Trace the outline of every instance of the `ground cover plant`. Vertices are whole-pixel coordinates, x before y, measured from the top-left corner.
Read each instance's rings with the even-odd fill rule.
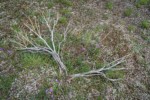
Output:
[[[119,0],[101,0],[97,1],[93,0],[37,0],[28,1],[20,0],[10,0],[6,1],[0,1],[0,57],[0,99],[16,100],[20,99],[27,100],[83,100],[100,100],[107,99],[105,100],[120,99],[122,100],[127,99],[134,99],[149,100],[150,96],[149,91],[150,80],[149,65],[150,58],[149,34],[150,30],[149,25],[149,0],[129,0],[125,1]]]

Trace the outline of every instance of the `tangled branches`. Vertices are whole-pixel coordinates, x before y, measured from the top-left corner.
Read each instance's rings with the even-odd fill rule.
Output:
[[[44,23],[45,23],[45,27],[47,27],[49,31],[50,35],[50,39],[51,41],[49,44],[46,40],[42,35],[40,27],[40,24],[35,17],[34,21],[35,20],[34,22],[29,18],[28,17],[30,24],[24,24],[28,30],[36,36],[42,43],[36,43],[34,39],[33,38],[29,38],[31,37],[26,33],[22,31],[16,31],[17,34],[18,32],[17,36],[16,36],[19,41],[20,42],[14,41],[13,42],[17,43],[20,47],[19,46],[19,50],[23,50],[40,52],[45,52],[51,55],[58,64],[59,65],[60,73],[65,73],[63,74],[67,75],[67,71],[66,67],[62,61],[61,60],[59,53],[60,52],[61,44],[66,40],[66,36],[68,29],[69,23],[63,34],[63,37],[62,41],[59,42],[59,44],[56,44],[54,40],[54,35],[56,28],[57,23],[58,25],[59,15],[60,14],[57,14],[57,18],[55,19],[45,18],[47,17],[43,15]],[[58,48],[58,50],[56,50],[56,45]]]
[[[70,75],[68,75],[67,68],[62,60],[61,61],[60,52],[62,43],[66,41],[66,37],[68,32],[69,27],[69,23],[63,33],[57,37],[55,31],[57,30],[56,27],[59,21],[59,19],[60,17],[58,13],[56,16],[56,19],[44,16],[43,14],[42,19],[43,17],[45,27],[47,28],[50,34],[48,40],[46,39],[42,33],[41,29],[40,24],[37,20],[35,18],[33,22],[30,18],[28,18],[30,23],[29,25],[28,23],[24,24],[27,29],[28,29],[29,33],[31,33],[35,35],[41,42],[41,43],[36,42],[35,39],[30,37],[31,36],[25,33],[27,32],[20,31],[16,31],[17,35],[16,36],[19,41],[20,42],[14,41],[12,41],[19,45],[19,50],[25,50],[31,52],[44,52],[50,54],[57,63],[59,67],[60,71],[60,73],[69,78],[68,80],[71,80],[78,77],[86,77],[98,75],[102,76],[108,80],[111,81],[115,81],[119,79],[114,79],[108,78],[104,72],[110,70],[112,71],[123,70],[127,68],[116,68],[116,66],[124,62],[126,57],[127,56],[125,56],[114,61],[109,64],[108,65],[96,70],[92,70],[88,72],[81,73]],[[59,40],[59,42],[55,42],[55,39]],[[57,39],[58,37],[60,39]],[[50,42],[47,41],[50,40]],[[56,36],[57,38],[55,38]]]

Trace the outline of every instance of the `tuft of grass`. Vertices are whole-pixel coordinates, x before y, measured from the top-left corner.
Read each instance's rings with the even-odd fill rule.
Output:
[[[62,24],[67,24],[67,20],[68,21],[66,17],[62,17],[59,19],[59,23]]]
[[[21,53],[20,56],[21,54],[20,61],[24,69],[32,68],[37,67],[44,65],[49,64],[50,60],[46,55],[44,55],[40,54],[42,55],[30,53]]]
[[[9,47],[9,40],[5,38],[0,38],[1,39],[0,42],[0,47]]]
[[[150,4],[150,0],[137,0],[136,5],[137,8],[139,8],[143,5],[146,5]]]
[[[125,74],[123,71],[108,71],[106,75],[110,78],[114,79],[123,78]]]
[[[91,44],[91,41],[93,36],[92,32],[88,32],[84,34],[83,35],[83,40],[86,45]]]
[[[43,86],[44,87],[41,87],[39,92],[37,95],[36,94],[34,98],[33,96],[34,99],[39,100],[48,100],[49,98],[46,94],[46,90],[48,87],[49,86],[48,83],[44,83]]]
[[[132,15],[133,11],[132,8],[127,8],[124,12],[124,16],[128,17]]]
[[[84,62],[84,57],[80,56],[76,58],[72,58],[65,61],[65,64],[68,68],[68,72],[71,73],[77,73],[86,72],[90,70],[90,67],[88,63]],[[69,57],[70,55],[69,59],[72,55],[70,54]],[[81,55],[82,55],[82,54],[81,53]]]
[[[148,5],[150,2],[150,0],[138,0],[138,3],[142,5]]]
[[[47,6],[49,9],[53,7],[54,5],[54,3],[53,2],[49,2],[47,5]]]
[[[150,31],[148,30],[143,30],[142,34],[141,32],[141,37],[148,43],[150,43]]]
[[[132,49],[133,52],[138,54],[139,53],[140,53],[143,47],[144,46],[140,45],[137,41],[133,41],[131,42],[133,46]]]
[[[97,100],[103,100],[101,96],[98,96]]]
[[[11,75],[7,76],[0,76],[0,98],[1,100],[5,100],[7,98],[9,90],[10,90],[12,82],[14,81],[15,77],[15,75]]]
[[[105,6],[106,8],[107,9],[112,10],[114,6],[112,2],[110,1],[108,2],[107,2]]]
[[[69,0],[56,0],[56,2],[61,4],[65,6],[69,6],[68,7],[73,5],[73,3]]]
[[[127,27],[128,31],[133,32],[135,31],[136,27],[132,25],[130,25]]]
[[[149,29],[150,27],[150,22],[147,20],[143,20],[142,22],[141,20],[140,26],[144,29]]]
[[[60,12],[63,16],[69,17],[71,15],[71,11],[68,9],[61,9]]]
[[[86,63],[83,63],[83,59],[81,57],[77,59],[76,63],[77,65],[76,64],[77,68],[77,72],[79,73],[86,72],[90,70],[90,66]]]

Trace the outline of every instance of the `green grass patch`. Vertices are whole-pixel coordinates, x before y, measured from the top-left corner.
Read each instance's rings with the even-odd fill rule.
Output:
[[[96,48],[96,47],[95,43],[99,41],[99,37],[95,33],[101,32],[104,28],[105,27],[99,26],[99,25],[94,28],[92,28],[92,31],[87,32],[86,30],[84,33],[84,30],[75,35],[68,35],[67,41],[64,46],[65,50],[61,51],[65,54],[63,54],[64,62],[68,69],[69,73],[77,73],[86,72],[94,68],[99,68],[103,65],[99,58],[99,57],[101,54],[100,48]],[[94,64],[95,62],[95,66]]]
[[[124,16],[128,17],[132,15],[133,11],[132,8],[127,8],[124,12]]]
[[[11,85],[14,80],[16,76],[14,75],[10,75],[8,76],[0,76],[0,99],[2,100],[6,100],[7,96],[8,98],[8,93],[11,87]]]
[[[71,11],[69,9],[63,8],[65,9],[61,9],[60,12],[63,16],[68,17],[72,16],[71,15]]]
[[[83,41],[86,45],[91,44],[92,39],[93,37],[93,33],[91,32],[85,32],[87,33],[83,34],[82,39]]]
[[[150,0],[137,0],[136,4],[135,4],[137,8],[139,8],[143,5],[147,5],[150,4]]]
[[[150,22],[147,20],[143,20],[142,22],[141,20],[140,26],[144,29],[149,29],[150,27]]]
[[[29,53],[22,53],[20,54],[21,58],[20,56],[20,61],[23,67],[23,68],[27,69],[25,68],[29,69],[27,68],[32,68],[46,65],[46,66],[51,63],[52,65],[51,61],[52,62],[50,58],[50,56],[43,55],[43,54]]]
[[[46,94],[46,89],[50,88],[49,87],[49,83],[47,82],[46,81],[40,89],[39,93],[37,95],[33,96],[33,99],[40,100],[46,100],[50,99]]]
[[[123,71],[110,71],[106,72],[106,75],[110,78],[114,79],[123,78],[125,74]]]
[[[114,6],[113,2],[110,1],[106,3],[105,8],[111,10],[112,10]]]
[[[47,6],[49,9],[53,7],[54,6],[54,2],[50,1],[52,2],[48,2]]]
[[[127,27],[128,31],[133,32],[136,30],[136,27],[132,25],[130,25]]]
[[[86,72],[90,70],[91,69],[89,65],[90,64],[84,63],[82,62],[84,61],[80,56],[76,61],[76,63],[74,67],[77,68],[77,72],[76,70],[77,73]]]
[[[70,0],[56,0],[56,3],[58,3],[68,7],[73,6],[73,2]]]
[[[62,16],[59,20],[59,23],[62,24],[66,25],[68,21],[68,19],[67,18],[63,16],[63,18]]]
[[[150,43],[150,30],[143,30],[142,34],[141,32],[141,37],[148,43]]]
[[[65,65],[67,66],[68,70],[68,72],[74,74],[72,73],[77,73],[86,72],[90,70],[91,68],[88,63],[85,63],[84,61],[84,57],[80,56],[75,58],[68,57],[72,59],[65,60]],[[71,55],[70,54],[70,56],[71,56]]]

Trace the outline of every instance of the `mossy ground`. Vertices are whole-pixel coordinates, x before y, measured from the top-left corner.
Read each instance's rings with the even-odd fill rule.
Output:
[[[149,0],[139,0],[136,2],[117,0],[113,0],[110,2],[105,1],[83,0],[46,0],[33,0],[33,2],[21,0],[10,0],[6,1],[1,1],[2,14],[1,17],[0,27],[2,34],[0,34],[0,48],[5,49],[0,51],[0,63],[3,67],[0,68],[0,99],[15,98],[35,99],[39,100],[48,99],[74,99],[80,100],[89,99],[93,100],[110,99],[145,99],[149,98],[149,87],[150,82],[148,77],[150,53],[149,52],[150,35],[149,20]],[[26,29],[22,24],[28,22],[27,17],[32,18],[36,16],[42,23],[41,12],[46,11],[50,9],[55,12],[59,12],[61,16],[57,30],[58,35],[62,33],[61,31],[66,27],[69,21],[73,21],[71,27],[72,31],[68,35],[67,39],[62,48],[61,52],[62,60],[68,69],[68,73],[72,74],[84,72],[94,69],[100,68],[114,60],[129,54],[131,55],[126,61],[126,62],[116,67],[127,67],[129,70],[113,72],[111,70],[105,74],[111,78],[123,78],[123,81],[113,83],[100,76],[97,76],[85,78],[78,78],[68,83],[64,84],[62,81],[62,77],[54,73],[59,71],[57,65],[50,55],[39,53],[34,53],[15,51],[16,44],[12,43],[13,38],[15,40],[14,30],[22,29]],[[53,94],[46,94],[45,91],[50,88],[54,89]],[[42,27],[44,36],[48,36],[48,32],[43,25]],[[35,42],[41,42],[33,36],[30,38],[35,38]],[[15,96],[19,93],[21,94],[17,97]],[[59,83],[54,80],[58,79]],[[31,89],[34,93],[30,93]]]

